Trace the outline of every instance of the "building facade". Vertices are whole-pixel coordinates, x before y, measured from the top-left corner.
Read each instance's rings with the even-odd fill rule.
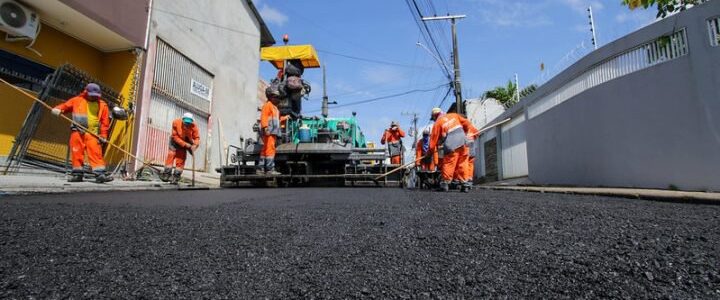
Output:
[[[70,65],[75,74],[100,82],[108,90],[113,90],[119,105],[127,107],[134,97],[137,88],[138,68],[142,60],[142,49],[145,42],[146,27],[148,19],[148,0],[115,1],[111,0],[28,0],[16,1],[4,0],[1,7],[11,13],[3,16],[15,16],[19,19],[3,21],[19,24],[23,21],[38,20],[34,38],[17,37],[1,31],[0,48],[0,77],[12,84],[36,96],[41,90],[47,77],[65,65]],[[4,161],[15,145],[15,141],[31,111],[34,104],[33,100],[0,82],[0,101],[3,107],[3,116],[0,120],[0,160]],[[38,158],[54,161],[64,160],[67,152],[68,124],[56,118],[38,115],[38,128],[34,132],[28,150]],[[113,122],[111,141],[123,147],[129,146],[126,131],[133,125],[126,122]],[[122,156],[117,151],[107,150],[106,157],[114,161],[122,160]],[[63,100],[49,97],[47,102],[54,105]],[[63,89],[62,83],[58,83],[58,89]],[[68,93],[78,92],[73,90]]]
[[[481,135],[479,148],[486,163],[486,176],[489,181],[524,177],[535,184],[556,185],[603,186],[720,191],[720,113],[720,29],[720,1],[709,1],[661,20],[599,48],[569,67],[498,117],[494,122],[510,118],[510,122]]]
[[[251,1],[223,0],[153,0],[148,31],[148,42],[141,96],[138,100],[138,123],[134,151],[137,156],[155,164],[162,164],[166,153],[172,119],[178,118],[185,112],[192,112],[201,130],[201,145],[194,158],[197,170],[210,172],[226,162],[226,149],[228,145],[239,145],[244,138],[254,137],[252,126],[257,116],[259,61],[260,47],[274,44],[274,40]]]

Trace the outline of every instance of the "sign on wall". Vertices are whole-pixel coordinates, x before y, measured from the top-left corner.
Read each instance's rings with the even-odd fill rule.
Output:
[[[191,88],[190,92],[195,95],[204,99],[208,101],[210,101],[211,97],[211,88],[194,79],[191,79]]]

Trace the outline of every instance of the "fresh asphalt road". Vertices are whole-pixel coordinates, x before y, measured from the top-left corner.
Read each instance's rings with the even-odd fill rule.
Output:
[[[671,203],[601,197],[497,191],[473,191],[469,194],[383,189],[308,188],[304,189],[241,189],[200,191],[138,192],[0,197],[0,298],[281,298],[567,298],[720,298],[720,206]]]

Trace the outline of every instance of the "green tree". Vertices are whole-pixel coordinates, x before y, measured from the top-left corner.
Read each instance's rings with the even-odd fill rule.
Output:
[[[657,17],[659,18],[663,18],[670,14],[675,12],[684,10],[690,7],[707,1],[708,0],[623,0],[623,4],[627,5],[630,9],[634,9],[642,7],[646,9],[656,4],[658,10]]]
[[[493,98],[497,100],[507,108],[511,107],[518,102],[517,95],[517,86],[512,80],[508,80],[508,83],[504,86],[499,86],[487,91],[483,94],[483,98]],[[529,95],[537,89],[537,85],[533,84],[526,87],[520,91],[520,97],[521,99]]]

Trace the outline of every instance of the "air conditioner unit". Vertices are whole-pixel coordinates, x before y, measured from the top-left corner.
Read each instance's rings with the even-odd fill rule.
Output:
[[[38,15],[27,7],[14,0],[0,0],[0,31],[4,31],[13,36],[18,37],[25,37],[31,39],[35,39],[37,35],[40,22]]]

